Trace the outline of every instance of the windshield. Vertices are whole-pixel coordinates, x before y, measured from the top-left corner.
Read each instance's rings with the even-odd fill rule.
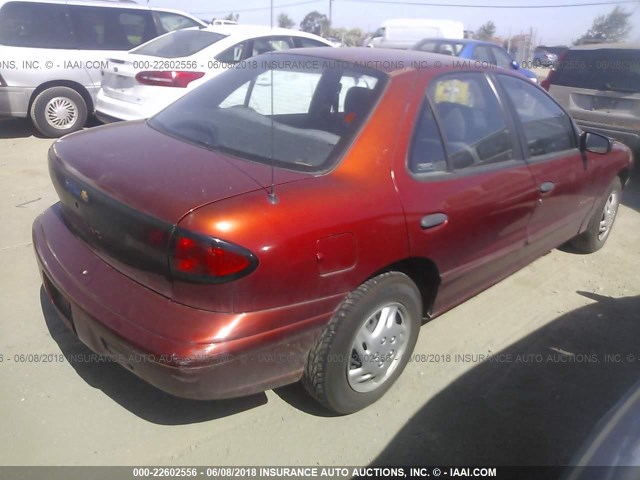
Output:
[[[598,90],[610,90],[634,93],[640,93],[640,50],[634,49],[596,49],[594,50],[569,50],[558,66],[557,71],[553,78],[553,83],[559,85]]]
[[[333,164],[365,119],[380,95],[386,77],[383,73],[342,62],[289,54],[266,54],[258,59],[242,62],[232,69],[221,74],[183,97],[152,118],[148,123],[153,127],[170,135],[209,149],[218,150],[250,160],[301,171],[321,172]]]
[[[190,56],[213,44],[226,37],[225,35],[213,32],[200,30],[178,30],[152,40],[131,51],[130,53],[142,55],[155,56],[165,58],[177,58]]]

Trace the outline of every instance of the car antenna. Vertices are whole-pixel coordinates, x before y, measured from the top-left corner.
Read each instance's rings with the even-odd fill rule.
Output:
[[[278,199],[275,193],[275,187],[274,172],[275,168],[274,149],[274,91],[273,72],[273,68],[270,68],[270,89],[271,111],[271,125],[270,134],[271,140],[270,144],[271,152],[270,150],[271,170],[271,184],[268,196],[270,203],[274,204],[278,204]],[[273,24],[274,16],[273,0],[270,0],[270,17],[271,33],[273,33]]]

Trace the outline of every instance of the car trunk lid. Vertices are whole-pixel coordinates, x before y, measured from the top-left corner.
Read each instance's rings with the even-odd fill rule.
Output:
[[[55,143],[49,153],[49,165],[51,177],[62,204],[63,219],[70,229],[92,247],[97,255],[124,274],[166,296],[171,297],[171,284],[168,261],[170,243],[174,228],[184,215],[200,206],[268,187],[270,176],[268,166],[258,165],[180,141],[159,132],[140,121],[106,126],[67,136]],[[293,181],[306,175],[279,170],[275,178],[276,183]]]

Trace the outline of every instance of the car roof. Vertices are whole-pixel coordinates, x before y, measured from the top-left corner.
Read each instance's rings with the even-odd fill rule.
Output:
[[[570,50],[587,50],[610,49],[638,50],[640,50],[640,43],[596,43],[594,44],[590,44],[571,47]]]
[[[315,39],[319,39],[328,42],[327,40],[313,34],[298,30],[276,27],[272,27],[263,25],[241,24],[223,24],[221,25],[209,25],[201,30],[203,30],[218,33],[228,36],[252,38],[251,37],[266,35],[277,35],[288,36],[292,35]]]
[[[403,50],[379,48],[349,47],[341,48],[303,48],[284,50],[269,53],[265,55],[297,55],[313,57],[339,62],[345,62],[369,68],[390,74],[397,72],[403,72],[412,67],[412,62],[439,62],[442,67],[449,68],[453,67],[458,58],[449,56],[412,50]]]
[[[151,8],[146,5],[141,5],[134,2],[115,0],[0,0],[0,5],[13,2],[20,3],[36,3],[59,4],[80,5],[103,6],[107,6],[112,7],[117,6],[123,8],[139,9],[144,10],[148,10]]]
[[[451,42],[460,43],[465,45],[470,44],[483,45],[487,45],[502,48],[501,46],[491,42],[481,40],[469,39],[454,39],[439,37],[437,38],[425,38],[419,41],[418,43],[429,41],[436,42]]]
[[[206,22],[187,12],[180,10],[147,5],[143,5],[139,4],[134,1],[114,0],[0,0],[0,6],[5,4],[14,2],[21,3],[34,3],[57,4],[79,5],[84,6],[114,7],[126,9],[147,10],[174,13],[187,16],[205,26]]]

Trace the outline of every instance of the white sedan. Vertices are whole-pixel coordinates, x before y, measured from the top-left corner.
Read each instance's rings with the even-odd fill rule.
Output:
[[[108,67],[103,72],[101,88],[97,95],[95,113],[100,120],[106,123],[121,120],[136,120],[152,116],[194,88],[223,71],[253,56],[271,51],[305,47],[333,47],[332,43],[318,36],[297,30],[253,25],[215,25],[204,28],[191,28],[169,33],[148,42],[126,53],[108,59]]]

